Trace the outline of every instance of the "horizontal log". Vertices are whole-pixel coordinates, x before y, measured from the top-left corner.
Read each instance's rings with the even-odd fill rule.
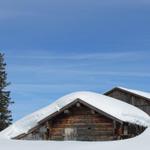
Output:
[[[91,128],[86,126],[84,127],[76,128],[77,130],[81,129],[84,130],[97,131],[112,131],[113,129],[114,128],[109,128],[103,127],[99,128],[97,127]],[[58,127],[60,128],[52,128],[50,132],[61,131],[59,130],[63,130],[66,128],[62,128]]]
[[[101,136],[95,137],[97,136],[91,137],[93,136],[87,137],[88,136],[84,137],[77,137],[76,140],[81,141],[107,141],[115,139],[114,138],[113,136]]]
[[[89,124],[81,123],[67,124],[63,123],[65,124],[54,124],[56,125],[51,128],[69,128],[78,127],[76,128],[81,127],[86,127],[84,126],[88,127],[95,128],[93,127],[98,128],[113,128],[113,125],[108,123],[103,123]]]

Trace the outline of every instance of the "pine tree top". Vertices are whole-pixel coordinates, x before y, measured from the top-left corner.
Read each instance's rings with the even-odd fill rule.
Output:
[[[7,82],[6,64],[4,60],[4,54],[0,52],[0,131],[4,129],[10,125],[12,121],[12,117],[11,112],[9,109],[9,105],[13,103],[11,100],[10,95],[10,91],[7,91],[6,87],[11,83]]]

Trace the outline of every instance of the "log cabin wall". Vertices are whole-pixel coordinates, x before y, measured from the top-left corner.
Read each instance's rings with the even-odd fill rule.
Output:
[[[141,133],[144,129],[145,128],[139,128],[135,125],[123,124],[121,124],[115,120],[109,118],[94,111],[87,107],[82,104],[77,103],[69,108],[65,110],[65,111],[51,119],[44,122],[44,123],[37,127],[30,133],[18,139],[31,140],[68,140],[89,141],[104,141],[122,139],[132,137],[136,135]]]
[[[113,120],[110,119],[104,116],[99,114],[83,105],[78,106],[78,108],[76,105],[67,110],[69,111],[65,113],[63,113],[59,115],[49,122],[51,125],[50,131],[50,135],[49,139],[52,140],[72,140],[91,141],[108,140],[112,140],[113,138]]]
[[[150,115],[150,100],[148,100],[144,98],[131,93],[126,92],[119,89],[115,89],[105,94],[106,95],[120,100],[124,102],[126,102],[139,108]]]

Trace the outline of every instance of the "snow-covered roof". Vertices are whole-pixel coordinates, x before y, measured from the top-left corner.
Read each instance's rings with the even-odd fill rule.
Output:
[[[150,93],[138,90],[135,90],[122,87],[117,87],[119,88],[126,91],[130,92],[143,97],[150,99]]]
[[[57,112],[64,107],[69,104],[73,102],[77,99],[79,99],[100,110],[124,122],[127,122],[144,126],[146,126],[146,127],[150,125],[150,118],[146,113],[135,107],[131,105],[118,100],[107,96],[92,92],[88,92],[84,91],[82,92],[77,92],[69,94],[60,98],[50,105],[23,118],[13,124],[4,130],[0,133],[0,137],[4,137],[9,139],[25,133],[28,133],[29,130],[38,125],[39,122],[52,114]]]
[[[150,93],[138,90],[135,90],[122,87],[116,87],[111,90],[105,93],[107,93],[111,91],[114,89],[120,89],[127,92],[132,93],[139,96],[143,97],[150,100]]]

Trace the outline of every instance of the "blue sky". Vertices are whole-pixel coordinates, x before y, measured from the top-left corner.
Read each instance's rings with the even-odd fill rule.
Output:
[[[116,0],[60,0],[12,0],[0,1],[0,51],[5,53],[5,59],[7,63],[8,80],[12,82],[9,88],[11,91],[11,96],[15,103],[12,107],[14,121],[50,103],[61,96],[70,92],[82,90],[88,90],[102,93],[110,89],[115,86],[123,86],[146,91],[150,91],[150,66],[149,68],[150,60],[150,0],[128,0],[124,1]]]

